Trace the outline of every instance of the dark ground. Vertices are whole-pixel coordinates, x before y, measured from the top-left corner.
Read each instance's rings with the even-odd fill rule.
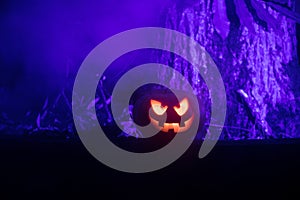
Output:
[[[6,137],[0,139],[0,154],[1,158],[0,171],[0,199],[8,199],[21,196],[23,200],[25,195],[33,195],[41,199],[49,198],[54,199],[73,199],[81,196],[85,199],[113,199],[117,197],[124,199],[149,199],[173,199],[177,197],[184,199],[200,199],[204,196],[210,195],[223,197],[223,195],[235,196],[241,199],[252,196],[256,199],[262,191],[267,197],[280,195],[284,199],[298,193],[298,200],[300,195],[300,140],[262,141],[242,141],[220,142],[208,156],[201,160],[197,158],[199,148],[199,144],[193,144],[189,150],[178,160],[166,168],[155,172],[144,174],[129,174],[116,171],[105,166],[91,156],[79,141],[65,141],[59,140],[13,137]]]

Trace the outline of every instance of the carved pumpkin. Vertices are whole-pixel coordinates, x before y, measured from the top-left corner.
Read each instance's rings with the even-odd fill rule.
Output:
[[[141,126],[146,126],[150,124],[157,130],[162,132],[156,135],[161,135],[162,137],[166,137],[166,133],[176,133],[187,132],[193,126],[195,118],[195,109],[199,108],[196,105],[198,104],[200,109],[203,109],[204,107],[200,105],[198,101],[194,103],[193,97],[188,94],[184,91],[176,91],[177,97],[169,89],[151,84],[140,88],[136,90],[132,96],[130,101],[130,105],[132,105],[131,116],[135,123]],[[204,120],[204,116],[202,116],[205,112],[200,110],[200,122],[199,126],[202,128]]]

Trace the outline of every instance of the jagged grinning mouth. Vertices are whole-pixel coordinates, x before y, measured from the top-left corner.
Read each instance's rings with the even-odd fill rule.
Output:
[[[189,129],[193,121],[194,117],[193,115],[192,117],[187,120],[184,122],[184,126],[180,127],[179,123],[164,123],[164,125],[163,126],[159,126],[159,122],[157,120],[150,118],[153,125],[160,130],[164,132],[169,132],[167,131],[172,130],[176,133],[181,132],[183,132]]]

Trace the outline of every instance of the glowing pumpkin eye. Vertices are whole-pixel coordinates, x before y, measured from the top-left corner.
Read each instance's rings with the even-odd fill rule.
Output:
[[[180,116],[184,115],[187,111],[189,107],[189,104],[187,98],[185,98],[180,102],[179,107],[173,106],[175,107],[173,107],[175,111],[176,111],[179,116]]]
[[[166,111],[168,107],[169,106],[163,106],[162,107],[161,102],[155,100],[151,100],[151,105],[154,112],[158,115],[163,115]]]

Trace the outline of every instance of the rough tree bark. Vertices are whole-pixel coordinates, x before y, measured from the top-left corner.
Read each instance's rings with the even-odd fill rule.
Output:
[[[209,53],[219,68],[225,83],[228,103],[227,119],[224,133],[222,137],[226,139],[257,138],[272,138],[295,137],[297,125],[295,121],[297,117],[295,100],[289,68],[297,68],[296,22],[299,18],[297,14],[291,14],[295,4],[293,0],[270,1],[248,0],[197,0],[196,2],[187,6],[177,4],[170,8],[167,16],[166,27],[182,32],[192,37],[202,45]],[[198,75],[194,73],[189,64],[177,56],[166,53],[162,58],[163,62],[182,72],[193,84],[196,92],[206,104],[209,111],[209,100],[206,86]],[[192,52],[188,46],[180,45],[175,48],[183,48],[196,59],[202,59],[196,52]],[[163,76],[176,85],[176,77],[171,74]]]

